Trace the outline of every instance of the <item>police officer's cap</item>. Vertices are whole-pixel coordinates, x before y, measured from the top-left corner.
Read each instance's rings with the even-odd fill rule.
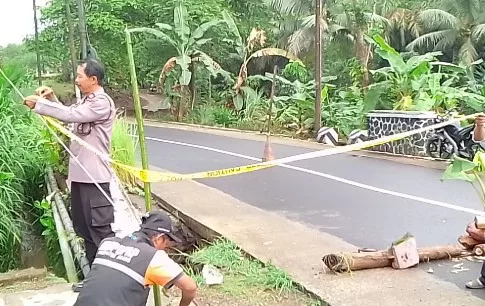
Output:
[[[142,217],[142,221],[141,228],[146,229],[165,234],[171,239],[176,242],[182,242],[173,232],[172,225],[172,221],[168,214],[162,211],[153,211],[149,213]]]

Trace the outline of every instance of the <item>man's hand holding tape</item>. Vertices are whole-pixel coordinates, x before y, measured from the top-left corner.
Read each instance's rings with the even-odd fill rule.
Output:
[[[24,104],[30,108],[30,109],[34,109],[37,102],[41,99],[46,99],[52,102],[56,102],[60,103],[55,93],[52,88],[45,86],[39,86],[35,91],[35,95],[31,95],[25,98]]]
[[[39,86],[35,91],[36,94],[50,101],[55,102],[60,102],[57,97],[55,93],[52,88],[45,86]]]
[[[76,73],[76,85],[84,97],[74,105],[66,106],[59,102],[54,92],[51,88],[44,86],[37,88],[34,95],[26,97],[24,101],[25,105],[39,115],[51,117],[73,127],[71,133],[105,156],[110,154],[112,132],[115,116],[115,107],[113,99],[103,89],[105,74],[104,66],[98,60],[88,59],[78,65]],[[110,225],[114,222],[114,208],[110,190],[110,186],[113,176],[113,172],[109,163],[78,142],[71,141],[69,147],[70,152],[68,177],[71,193],[71,214],[76,235],[83,238],[88,263],[92,266],[100,242],[105,238],[116,236]],[[83,290],[83,282],[73,285],[73,291]]]

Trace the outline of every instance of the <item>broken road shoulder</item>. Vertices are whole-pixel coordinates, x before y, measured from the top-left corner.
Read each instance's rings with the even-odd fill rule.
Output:
[[[269,262],[288,273],[295,282],[331,305],[481,305],[484,301],[451,283],[441,280],[424,270],[410,269],[397,271],[392,269],[376,269],[336,275],[325,271],[321,259],[323,255],[335,252],[353,252],[359,248],[337,237],[316,230],[297,222],[290,221],[282,216],[262,210],[237,200],[220,191],[193,181],[184,181],[170,184],[152,184],[153,196],[165,205],[165,209],[182,218],[189,227],[205,238],[221,236],[230,240],[244,251],[262,262]]]

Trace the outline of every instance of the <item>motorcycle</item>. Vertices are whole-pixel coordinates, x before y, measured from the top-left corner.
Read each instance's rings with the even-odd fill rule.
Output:
[[[472,124],[462,127],[457,123],[453,123],[445,126],[434,131],[434,134],[427,140],[426,147],[426,151],[429,156],[433,158],[444,159],[450,159],[455,154],[462,158],[473,160],[474,156],[479,149],[483,148],[481,144],[474,142],[472,137],[474,128],[474,124]],[[436,123],[445,122],[450,115],[448,112],[445,116],[438,116]]]

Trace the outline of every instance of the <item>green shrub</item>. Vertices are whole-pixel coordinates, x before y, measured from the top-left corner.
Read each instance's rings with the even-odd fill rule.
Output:
[[[45,131],[29,110],[20,104],[21,100],[4,78],[0,76],[0,259],[0,273],[18,266],[20,258],[19,250],[21,237],[21,228],[27,225],[24,220],[29,220],[28,215],[32,209],[33,200],[42,198],[44,191],[40,186],[43,182],[45,165],[49,156],[46,141],[43,135]],[[10,79],[19,87],[25,87],[29,85],[24,78],[23,71],[16,67],[11,66],[2,68]]]
[[[112,142],[111,147],[111,158],[125,165],[135,166],[136,162],[136,154],[137,142],[133,136],[137,136],[137,130],[136,126],[127,122],[125,118],[118,116],[115,121],[113,128]],[[121,181],[122,182],[132,188],[136,186],[136,179],[134,176],[115,165],[112,166]]]

